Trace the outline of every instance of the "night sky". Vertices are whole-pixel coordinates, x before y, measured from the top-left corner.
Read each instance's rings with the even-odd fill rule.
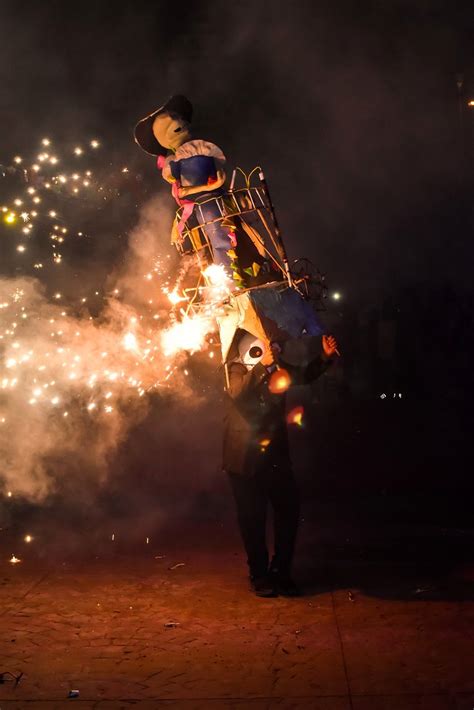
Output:
[[[3,2],[0,9],[0,52],[2,133],[0,139],[0,162],[8,163],[14,154],[29,151],[46,134],[68,142],[97,135],[106,145],[105,165],[125,163],[143,175],[146,196],[168,191],[149,158],[133,144],[132,133],[135,122],[175,93],[185,93],[195,105],[194,135],[218,143],[226,153],[230,166],[264,166],[291,259],[308,255],[328,276],[329,283],[355,305],[377,303],[411,284],[451,283],[462,289],[470,284],[472,228],[469,200],[472,190],[471,168],[474,114],[466,105],[473,92],[474,24],[472,4],[423,0],[374,2],[260,2],[244,2],[128,3]],[[101,243],[82,249],[79,269],[97,268],[104,279],[122,252],[105,229]],[[141,200],[131,199],[127,209],[128,228],[137,218]],[[456,75],[463,74],[461,126]],[[10,270],[18,255],[3,249],[5,267]]]
[[[73,172],[73,147],[96,138],[102,143],[89,165],[107,187],[109,199],[68,199],[61,203],[71,231],[63,246],[63,264],[53,264],[48,219],[39,220],[25,254],[16,251],[21,234],[0,221],[0,304],[26,285],[28,309],[40,315],[21,322],[21,346],[47,352],[57,336],[50,329],[50,308],[66,309],[69,331],[81,330],[82,357],[91,371],[103,367],[102,348],[121,362],[118,303],[110,305],[110,290],[120,285],[119,301],[139,314],[151,312],[148,298],[163,298],[160,281],[143,281],[157,255],[175,254],[169,239],[174,203],[152,159],[133,143],[134,124],[177,92],[185,94],[194,104],[193,134],[220,145],[230,168],[263,165],[290,258],[309,257],[326,275],[330,295],[339,290],[341,301],[329,298],[323,319],[337,336],[343,357],[308,397],[309,448],[300,447],[297,467],[318,491],[384,490],[396,484],[424,491],[448,480],[457,497],[462,485],[473,486],[469,467],[452,464],[470,455],[469,385],[473,386],[474,292],[472,287],[474,112],[467,104],[474,96],[474,4],[434,0],[252,2],[122,3],[4,2],[0,3],[0,166],[11,166],[14,155],[35,156],[45,135],[51,138],[60,155],[69,155],[65,172]],[[30,407],[29,376],[36,384],[36,362],[21,364],[22,384],[0,397],[0,420],[5,417],[7,435],[0,439],[1,479],[32,502],[55,501],[53,493],[69,503],[56,509],[69,526],[72,509],[116,520],[113,524],[91,526],[101,540],[105,529],[134,531],[141,539],[168,517],[200,509],[209,490],[224,499],[220,457],[223,375],[218,362],[202,352],[181,361],[191,372],[185,383],[181,365],[173,387],[135,400],[126,385],[114,391],[114,415],[88,411],[91,397],[101,406],[109,382],[91,392],[86,378],[78,396],[58,363],[60,406]],[[1,202],[11,204],[17,187],[0,171]],[[4,328],[11,328],[10,312],[4,311]],[[41,272],[32,268],[35,261],[45,262]],[[62,291],[63,301],[54,302],[55,291]]]

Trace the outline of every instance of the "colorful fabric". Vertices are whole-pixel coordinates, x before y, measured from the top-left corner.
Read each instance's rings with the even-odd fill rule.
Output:
[[[293,288],[287,287],[282,288],[266,286],[234,295],[218,320],[223,361],[228,361],[237,330],[244,330],[267,343],[274,341],[281,343],[306,336],[320,336],[325,332],[311,304],[303,299],[301,295]]]

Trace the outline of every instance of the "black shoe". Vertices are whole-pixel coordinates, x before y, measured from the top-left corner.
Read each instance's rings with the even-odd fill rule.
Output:
[[[269,575],[273,581],[273,585],[281,596],[296,597],[301,595],[301,591],[289,574],[284,574],[276,570],[270,570]]]
[[[252,588],[257,596],[262,597],[273,597],[277,596],[277,594],[273,580],[271,579],[269,575],[255,577],[251,576],[250,580]]]

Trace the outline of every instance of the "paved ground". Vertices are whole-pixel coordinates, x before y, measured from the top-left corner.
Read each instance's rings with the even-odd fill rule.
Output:
[[[4,537],[0,553],[0,672],[24,673],[17,685],[9,681],[0,685],[0,708],[52,710],[71,707],[105,709],[174,707],[186,710],[217,710],[222,708],[344,710],[471,710],[474,706],[474,603],[469,591],[473,572],[464,561],[436,578],[414,567],[411,559],[404,563],[379,554],[376,567],[370,555],[360,555],[357,544],[350,553],[337,543],[313,564],[310,536],[300,542],[299,575],[306,579],[306,595],[297,599],[257,599],[248,591],[240,545],[232,526],[202,524],[193,534],[170,543],[170,536],[136,550],[116,549],[110,553],[86,548],[81,557],[23,548],[21,564],[9,564],[10,546]],[[79,698],[68,699],[68,692],[79,689]]]

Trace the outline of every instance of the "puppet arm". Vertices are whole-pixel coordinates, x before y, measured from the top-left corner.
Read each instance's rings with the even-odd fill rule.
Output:
[[[218,170],[216,174],[217,179],[210,184],[194,186],[184,187],[179,188],[178,192],[178,196],[182,198],[198,193],[206,191],[211,191],[215,190],[219,188],[224,184],[226,177],[224,170]]]
[[[265,380],[268,376],[268,369],[259,361],[249,372],[245,366],[239,363],[234,363],[229,366],[228,374],[229,376],[229,383],[228,394],[235,400],[240,400],[251,394],[255,388]]]

